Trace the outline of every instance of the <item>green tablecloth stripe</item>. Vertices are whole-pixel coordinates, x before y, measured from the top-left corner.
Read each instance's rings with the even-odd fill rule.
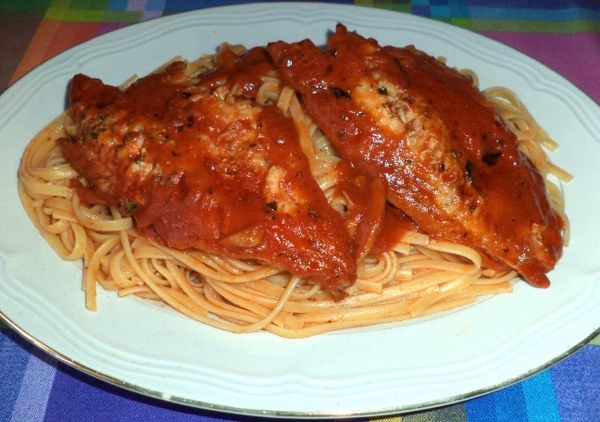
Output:
[[[392,10],[405,13],[412,13],[412,7],[409,2],[405,3],[395,3],[379,2],[375,2],[367,0],[356,0],[354,3],[358,5],[365,6],[369,6],[384,9]]]
[[[34,10],[38,9],[42,10],[46,10],[52,2],[51,0],[29,0],[25,1],[5,0],[0,0],[0,10]]]
[[[140,21],[143,13],[139,11],[124,11],[102,10],[104,9],[94,10],[72,9],[54,7],[50,7],[45,15],[44,19],[49,20],[54,20],[64,22],[106,22],[129,23],[135,23]]]
[[[438,20],[475,31],[523,32],[548,33],[567,33],[590,32],[600,32],[600,21],[580,20],[573,20],[561,22],[538,21],[530,20],[512,20],[486,19],[462,18],[435,18]]]

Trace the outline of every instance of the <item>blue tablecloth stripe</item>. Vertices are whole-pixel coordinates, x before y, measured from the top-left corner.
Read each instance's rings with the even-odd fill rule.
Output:
[[[532,422],[552,422],[560,420],[560,416],[552,379],[551,371],[546,370],[536,376],[526,379],[521,384],[526,405],[527,411],[527,419]]]
[[[476,1],[458,0],[412,0],[412,13],[426,16],[464,18],[479,18],[509,20],[513,19],[524,20],[560,21],[580,19],[600,19],[600,1],[582,1],[575,5],[568,1],[525,1],[521,0],[515,1],[508,8],[506,0],[497,2],[485,0]],[[384,1],[374,1],[379,4],[390,3]],[[392,3],[403,3],[398,1]]]
[[[494,405],[496,420],[502,422],[506,422],[523,421],[527,420],[527,406],[526,401],[521,384],[515,384],[497,392],[493,395],[488,396],[494,400]],[[507,403],[511,403],[508,407]]]
[[[163,10],[169,13],[178,13],[196,9],[230,5],[243,4],[250,3],[246,0],[169,0],[164,1],[149,1],[144,10]],[[326,0],[327,3],[349,4],[353,4],[353,0]],[[123,10],[126,8],[118,7],[122,4],[127,4],[127,2],[121,2],[116,4],[110,3],[115,10]],[[320,0],[312,0],[313,2]]]
[[[479,422],[492,420],[502,422],[507,422],[527,420],[527,414],[523,392],[521,386],[517,384],[499,391],[492,395],[485,395],[469,401],[465,403],[468,421]],[[506,403],[510,403],[509,407]]]
[[[15,402],[18,396],[21,384],[30,355],[31,349],[27,350],[17,343],[16,334],[8,335],[8,331],[0,331],[0,375],[0,413],[0,421],[9,421],[12,414]]]
[[[531,8],[558,9],[572,6],[574,2],[571,0],[458,0],[460,1],[468,3],[469,7],[479,6],[511,8],[512,9]],[[596,0],[577,0],[578,7],[593,7]],[[417,0],[420,1],[429,1],[433,3],[444,3],[456,1],[457,0]]]

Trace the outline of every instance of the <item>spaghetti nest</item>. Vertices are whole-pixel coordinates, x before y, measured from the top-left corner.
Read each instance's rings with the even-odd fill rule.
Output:
[[[368,256],[359,264],[357,281],[347,292],[346,299],[335,301],[321,288],[274,267],[254,261],[234,259],[197,250],[180,251],[160,245],[142,237],[136,232],[132,218],[120,215],[117,209],[101,205],[83,205],[72,182],[79,177],[62,156],[57,140],[73,130],[70,116],[66,111],[42,130],[28,145],[19,168],[19,190],[22,202],[30,218],[55,251],[65,260],[84,260],[83,287],[87,308],[95,311],[97,306],[96,285],[122,296],[132,295],[165,303],[188,317],[220,329],[238,333],[265,330],[284,337],[299,338],[336,330],[402,320],[443,311],[472,303],[480,296],[510,292],[517,275],[513,272],[498,274],[481,267],[481,256],[472,249],[458,244],[434,240],[421,233],[407,232],[394,248],[377,256]],[[344,215],[346,200],[336,187],[340,179],[336,164],[339,160],[326,137],[304,112],[292,89],[286,86],[274,74],[264,78],[256,99],[259,104],[275,104],[295,122],[303,152],[308,157],[312,173],[332,207]],[[538,167],[544,177],[552,174],[565,181],[571,176],[549,162],[542,147],[553,149],[557,146],[536,123],[519,99],[506,88],[490,88],[483,93],[493,102],[501,117],[518,138],[522,150]],[[565,220],[561,190],[546,178],[550,202]],[[214,57],[207,56],[188,64],[189,73],[203,72],[214,68]]]

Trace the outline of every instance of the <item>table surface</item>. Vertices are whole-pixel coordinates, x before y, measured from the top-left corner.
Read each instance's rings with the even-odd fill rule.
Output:
[[[594,100],[600,104],[600,1],[596,0],[411,0],[389,1],[355,1],[361,5],[385,8],[440,20],[475,31],[519,50],[560,73]],[[0,322],[0,420],[174,420],[238,420],[243,418],[185,407],[141,396],[110,385],[78,372],[37,350]],[[138,22],[170,14],[219,5],[245,3],[241,1],[125,0],[93,0],[81,1],[57,0],[36,0],[20,1],[0,0],[0,93],[26,73],[44,61],[73,46],[104,33]],[[600,421],[600,335],[570,357],[526,380],[496,392],[461,403],[432,410],[388,418],[395,421],[459,421],[470,420]],[[335,3],[353,3],[339,0]]]

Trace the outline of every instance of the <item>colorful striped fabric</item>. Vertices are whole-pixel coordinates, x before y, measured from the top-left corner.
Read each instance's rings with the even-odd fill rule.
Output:
[[[597,82],[597,73],[600,66],[600,54],[589,54],[600,50],[600,1],[596,0],[531,0],[527,1],[511,0],[356,0],[356,4],[390,9],[432,18],[476,31],[510,45],[546,64],[572,81],[594,99],[600,103],[600,86]],[[160,0],[89,0],[85,1],[49,0],[22,1],[0,0],[0,38],[5,43],[0,45],[0,89],[9,85],[39,64],[70,47],[99,35],[133,23],[165,15],[214,6],[244,3],[243,0],[208,1]],[[336,3],[354,3],[346,0],[337,0]]]
[[[239,419],[231,416],[188,408],[137,395],[94,379],[75,370],[38,351],[12,331],[4,327],[0,332],[0,421],[35,421],[102,420],[189,421],[193,420],[214,421]],[[538,421],[542,422],[565,421],[600,421],[600,336],[593,342],[560,363],[524,381],[499,391],[462,403],[428,411],[377,420],[426,422],[441,421]]]
[[[361,0],[357,4],[390,9],[432,18],[473,30],[512,46],[553,68],[575,84],[600,104],[600,1],[594,0],[425,0],[375,1]],[[140,396],[96,380],[78,372],[37,350],[0,322],[0,421],[127,420],[160,420],[179,421],[240,420],[232,416],[188,408]],[[34,0],[22,1],[0,0],[0,92],[24,74],[42,62],[72,46],[99,35],[139,21],[194,9],[246,2],[237,0],[215,1],[153,0]],[[600,336],[591,343],[558,364],[526,380],[497,392],[458,404],[434,410],[384,419],[391,421],[600,421]]]

